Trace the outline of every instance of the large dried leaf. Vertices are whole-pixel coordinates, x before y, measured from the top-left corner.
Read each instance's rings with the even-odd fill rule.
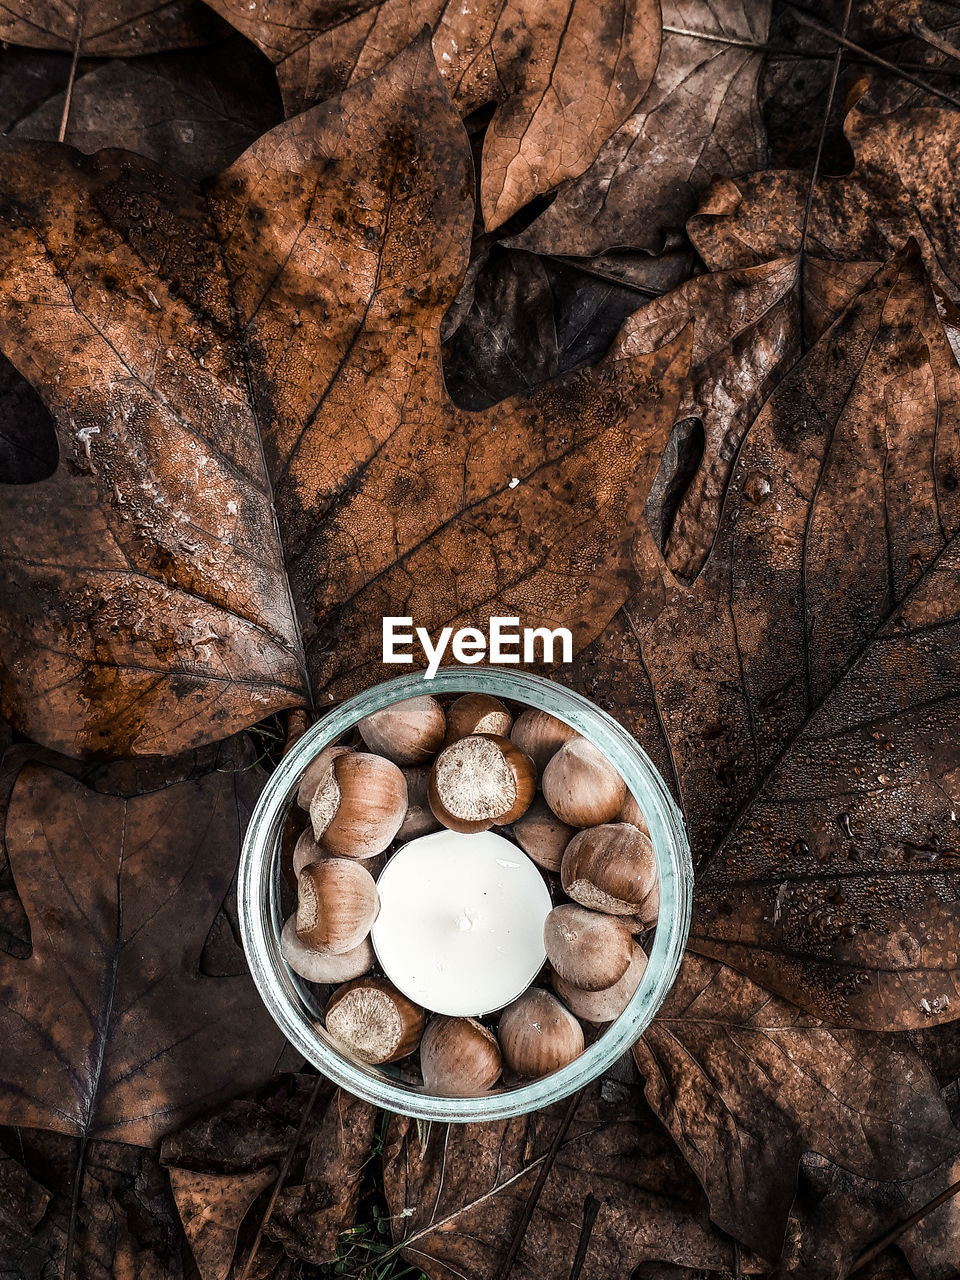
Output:
[[[221,26],[199,0],[6,0],[0,15],[0,39],[16,44],[55,50],[73,50],[79,33],[82,52],[88,56],[138,55],[201,44],[219,34]]]
[[[267,134],[219,178],[196,189],[136,157],[109,151],[86,161],[66,148],[19,143],[1,153],[0,343],[40,391],[57,420],[62,463],[51,479],[0,503],[4,561],[3,701],[16,725],[65,751],[168,752],[214,738],[305,697],[300,634],[314,685],[340,695],[380,673],[382,615],[412,615],[432,632],[497,613],[572,627],[576,644],[587,644],[624,600],[630,583],[629,542],[672,422],[689,340],[684,334],[653,356],[631,357],[616,347],[603,365],[477,415],[456,410],[443,391],[438,327],[464,270],[472,207],[468,147],[424,40],[372,79]]]
[[[855,167],[848,176],[819,179],[815,186],[804,247],[812,256],[842,261],[887,259],[913,238],[919,243],[928,275],[954,301],[960,300],[960,243],[953,179],[960,157],[960,114],[945,108],[916,108],[873,117],[854,107],[847,116],[844,129],[855,156]],[[799,251],[810,180],[810,172],[785,170],[721,180],[706,193],[698,213],[688,222],[688,233],[711,270],[752,265]]]
[[[795,1276],[808,1280],[831,1280],[849,1274],[857,1258],[898,1223],[903,1222],[960,1178],[960,1162],[949,1160],[923,1176],[895,1181],[880,1181],[857,1176],[820,1155],[808,1154],[801,1160],[796,1197],[787,1226],[784,1250],[776,1274],[779,1280]],[[957,1243],[960,1238],[960,1199],[954,1198],[930,1212],[898,1238],[897,1247],[906,1256],[914,1280],[953,1280],[957,1273]]]
[[[692,588],[684,588],[665,570],[638,594],[599,644],[583,654],[584,688],[606,705],[620,707],[681,797],[699,865],[691,946],[742,969],[768,988],[838,1025],[901,1030],[956,1017],[960,995],[956,934],[960,909],[956,849],[960,755],[957,748],[957,530],[960,525],[960,376],[930,287],[916,257],[908,256],[884,268],[773,393],[740,445],[710,558]],[[657,558],[643,547],[651,571]]]
[[[121,148],[146,156],[187,177],[200,178],[219,172],[262,134],[284,118],[269,62],[238,36],[204,50],[163,54],[131,61],[110,60],[78,76],[73,86],[65,142],[88,154],[106,148]],[[12,137],[52,141],[58,139],[65,92],[56,92],[18,120],[8,132]]]
[[[610,1101],[603,1099],[600,1085],[593,1085],[581,1102],[522,1240],[516,1273],[538,1276],[538,1280],[567,1280],[578,1245],[586,1197],[590,1194],[602,1202],[590,1239],[582,1280],[600,1280],[629,1275],[638,1264],[649,1259],[718,1271],[733,1269],[734,1245],[710,1224],[699,1189],[661,1129],[652,1121],[635,1087],[608,1086]],[[432,1127],[423,1144],[416,1125],[402,1117],[393,1118],[384,1151],[384,1182],[397,1240],[407,1261],[435,1280],[486,1280],[497,1273],[544,1159],[568,1104],[564,1103],[506,1122]],[[757,1260],[744,1257],[746,1272],[758,1270]]]
[[[426,22],[432,30],[436,63],[462,115],[490,103],[499,103],[484,136],[480,196],[487,230],[497,227],[532,198],[583,172],[642,96],[655,72],[660,48],[660,8],[657,0],[617,0],[603,4],[549,0],[515,0],[510,6],[466,3],[451,6],[440,0],[366,0],[346,10],[334,0],[311,5],[302,0],[280,0],[251,9],[248,0],[210,0],[213,7],[275,60],[289,115],[377,71],[416,37]]]
[[[857,1176],[890,1182],[920,1177],[960,1150],[960,1139],[932,1078],[912,1051],[895,1047],[888,1037],[839,1028],[810,1017],[725,965],[688,954],[675,984],[655,1020],[633,1050],[650,1102],[666,1124],[708,1194],[713,1220],[769,1260],[777,1259],[794,1192],[798,1162],[806,1151],[815,1151]],[[843,1223],[834,1222],[830,1231],[843,1233]]]
[[[757,103],[757,80],[763,57],[754,46],[767,40],[770,0],[665,0],[663,11],[664,36],[660,59],[651,86],[628,119],[604,144],[589,169],[562,185],[551,205],[513,243],[535,251],[587,255],[618,245],[660,251],[667,228],[682,227],[702,191],[715,176],[746,173],[763,164],[766,141]]]
[[[289,1170],[267,1226],[267,1237],[282,1244],[287,1254],[319,1264],[335,1257],[338,1237],[353,1224],[363,1170],[370,1155],[377,1112],[372,1107],[324,1083],[298,1139],[298,1130],[316,1084],[316,1077],[298,1076],[274,1080],[254,1097],[237,1100],[164,1140],[162,1151],[193,1254],[204,1280],[220,1280],[228,1273],[234,1254],[238,1231],[255,1198],[257,1188],[275,1181],[276,1168],[290,1156]],[[207,1211],[210,1203],[218,1205],[215,1216]]]
[[[101,794],[53,769],[29,763],[18,776],[7,813],[6,844],[13,875],[29,921],[32,949],[28,959],[0,958],[0,1032],[5,1046],[0,1070],[0,1115],[3,1121],[148,1145],[202,1107],[269,1076],[283,1044],[248,977],[208,978],[199,971],[200,953],[234,872],[244,816],[255,793],[252,774],[225,770],[129,799]]]

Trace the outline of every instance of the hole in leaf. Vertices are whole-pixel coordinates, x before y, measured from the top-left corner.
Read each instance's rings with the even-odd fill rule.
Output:
[[[59,450],[55,426],[51,416],[37,393],[4,356],[0,355],[0,484],[29,484],[47,479],[58,468]]]
[[[645,505],[645,519],[660,550],[663,554],[680,504],[703,459],[705,444],[704,424],[700,417],[690,416],[677,421],[674,425]]]

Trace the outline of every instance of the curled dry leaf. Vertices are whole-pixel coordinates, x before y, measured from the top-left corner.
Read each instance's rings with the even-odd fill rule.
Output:
[[[264,132],[284,119],[270,64],[238,36],[201,51],[178,52],[128,61],[114,60],[97,66],[78,76],[73,86],[65,142],[88,154],[106,148],[122,148],[150,158],[187,177],[199,178],[217,173]],[[56,141],[63,112],[64,92],[56,92],[27,114],[23,114],[9,131],[11,137]]]
[[[491,231],[536,196],[584,170],[643,95],[655,71],[660,50],[660,8],[657,0],[615,0],[601,5],[552,0],[515,0],[510,6],[450,5],[441,0],[412,5],[406,0],[371,0],[351,11],[327,0],[315,7],[302,0],[283,0],[251,10],[248,0],[211,0],[212,7],[273,58],[290,115],[376,72],[419,35],[425,23],[431,28],[437,66],[462,116],[493,102],[498,105],[483,139],[480,197],[486,228]]]
[[[303,652],[315,686],[341,696],[380,672],[382,615],[412,615],[433,633],[496,613],[571,627],[576,645],[587,644],[627,596],[630,539],[674,415],[689,339],[685,334],[652,356],[632,357],[616,347],[602,366],[481,414],[458,412],[443,392],[438,324],[464,270],[472,207],[469,149],[424,41],[373,78],[267,134],[219,178],[195,188],[142,159],[111,151],[85,161],[66,148],[18,143],[0,152],[0,296],[0,342],[41,393],[57,420],[62,462],[51,479],[0,504],[4,562],[3,704],[21,729],[68,752],[166,752],[205,741],[307,697]]]
[[[840,1028],[811,1017],[729,967],[688,953],[665,1003],[633,1052],[646,1084],[646,1096],[671,1133],[709,1196],[712,1220],[770,1261],[779,1257],[785,1224],[793,1198],[798,1161],[812,1149],[858,1176],[891,1182],[920,1177],[960,1150],[960,1133],[953,1125],[935,1083],[916,1055],[884,1036]],[[844,1229],[842,1216],[830,1227],[830,1247]]]
[[[956,654],[960,505],[960,375],[919,258],[908,254],[885,267],[771,395],[740,447],[710,558],[691,589],[682,588],[662,571],[663,597],[654,621],[633,605],[605,642],[583,656],[589,690],[606,705],[635,707],[632,724],[664,768],[682,800],[700,871],[689,945],[739,968],[803,1009],[837,1024],[894,1031],[955,1018],[960,997],[956,939],[960,907],[957,853],[960,761],[954,725],[960,706]]]
[[[238,1230],[254,1198],[256,1185],[272,1185],[276,1171],[293,1151],[289,1169],[266,1230],[269,1240],[282,1243],[286,1253],[319,1264],[334,1259],[339,1235],[353,1224],[363,1171],[370,1154],[376,1117],[375,1109],[324,1082],[298,1141],[297,1133],[317,1081],[315,1076],[277,1077],[253,1097],[235,1100],[164,1140],[161,1159],[168,1168],[182,1219],[203,1280],[221,1280],[232,1264]],[[221,1229],[213,1229],[204,1222],[208,1183],[232,1210]]]
[[[803,1276],[803,1280],[832,1280],[849,1275],[857,1258],[897,1224],[903,1222],[960,1178],[960,1161],[949,1159],[925,1175],[896,1181],[871,1180],[848,1171],[824,1156],[810,1152],[800,1162],[796,1195],[787,1226],[783,1253],[775,1273],[777,1280]],[[930,1212],[898,1238],[896,1248],[905,1255],[913,1280],[951,1280],[956,1274],[957,1242],[960,1237],[960,1199],[955,1197]]]
[[[545,1280],[566,1280],[577,1246],[586,1195],[602,1199],[582,1274],[583,1280],[607,1280],[614,1275],[627,1275],[647,1258],[717,1271],[732,1269],[734,1245],[709,1222],[699,1189],[663,1132],[651,1118],[636,1088],[614,1086],[611,1102],[603,1101],[600,1085],[593,1085],[580,1103],[524,1236],[516,1268]],[[434,1280],[490,1280],[503,1260],[513,1232],[568,1104],[563,1103],[505,1122],[433,1127],[422,1145],[416,1124],[402,1117],[392,1118],[384,1150],[384,1183],[397,1241],[409,1265],[423,1269]],[[757,1260],[745,1254],[743,1260],[747,1273],[759,1270]]]
[[[0,1032],[6,1045],[0,1067],[0,1117],[6,1123],[47,1127],[69,1134],[115,1138],[148,1146],[201,1107],[269,1075],[283,1043],[248,976],[209,978],[199,971],[200,952],[233,876],[252,779],[249,773],[218,772],[130,799],[97,793],[56,770],[28,763],[16,780],[7,814],[6,843],[13,877],[29,922],[32,950],[25,960],[0,956]]]
[[[222,26],[204,5],[194,0],[7,0],[0,12],[0,40],[38,48],[71,51],[74,47],[80,26],[81,51],[88,57],[138,55],[203,44],[222,32]]]
[[[848,113],[843,130],[854,152],[855,166],[850,175],[817,179],[807,230],[805,250],[815,257],[842,261],[885,260],[913,239],[919,244],[927,271],[934,283],[955,302],[960,301],[960,241],[953,176],[960,161],[960,114],[945,108],[906,109],[887,115],[870,116],[855,108]],[[810,178],[807,171],[776,170],[734,179],[720,179],[705,194],[697,212],[688,223],[688,233],[711,271],[746,266],[793,254],[799,250]]]
[[[589,255],[614,247],[627,246],[660,253],[667,228],[682,227],[706,184],[716,176],[748,173],[765,160],[765,137],[757,102],[757,82],[764,55],[754,46],[767,40],[770,0],[663,0],[663,47],[652,83],[630,116],[604,143],[590,167],[561,186],[549,208],[510,243],[542,253]]]

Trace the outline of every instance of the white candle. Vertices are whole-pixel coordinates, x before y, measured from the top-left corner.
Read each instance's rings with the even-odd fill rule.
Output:
[[[545,962],[543,926],[552,904],[542,873],[518,847],[496,833],[462,834],[446,830],[411,840],[391,857],[377,882],[381,908],[370,937],[385,975],[409,998],[433,1012],[455,1016],[479,1016],[504,1007],[529,986]]]

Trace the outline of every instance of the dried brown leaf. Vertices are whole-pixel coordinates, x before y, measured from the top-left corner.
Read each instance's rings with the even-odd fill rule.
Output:
[[[57,420],[62,462],[52,478],[0,506],[5,566],[2,700],[19,728],[68,752],[167,752],[208,740],[306,697],[300,635],[315,688],[344,694],[380,671],[382,615],[412,615],[432,632],[499,613],[572,628],[576,645],[588,644],[630,589],[629,542],[673,418],[690,338],[684,334],[652,356],[631,357],[616,347],[603,365],[481,414],[458,412],[444,395],[438,325],[464,270],[471,215],[469,148],[424,40],[370,80],[265,135],[224,174],[197,189],[126,153],[107,152],[86,161],[65,148],[13,143],[0,156],[2,251],[0,255],[0,342],[37,386]]]
[[[269,1166],[246,1174],[221,1175],[201,1173],[173,1168],[169,1169],[170,1185],[191,1251],[203,1280],[226,1280],[231,1268],[236,1248],[238,1231],[244,1218],[261,1193],[275,1181],[277,1169]]]
[[[510,243],[539,252],[588,255],[613,247],[628,246],[660,252],[667,228],[682,227],[701,192],[715,176],[746,173],[760,166],[765,158],[765,136],[757,102],[757,82],[764,55],[751,45],[764,43],[769,25],[770,0],[665,0],[663,6],[664,42],[652,84],[631,115],[603,145],[590,167],[562,185],[549,208]],[[713,39],[697,38],[698,31]]]
[[[206,43],[223,30],[204,5],[194,0],[7,0],[0,15],[0,39],[15,44],[54,50],[72,50],[76,41],[78,24],[82,19],[81,48],[86,56],[115,56],[145,54]]]
[[[149,1145],[198,1109],[269,1075],[283,1044],[248,977],[208,978],[199,973],[199,954],[233,875],[253,778],[248,772],[219,772],[129,799],[97,793],[56,770],[29,763],[16,780],[7,815],[6,840],[12,873],[29,921],[32,949],[28,959],[0,958],[0,1028],[5,1046],[0,1075],[0,1114],[5,1122]]]
[[[923,1176],[895,1181],[870,1180],[844,1169],[822,1155],[808,1153],[800,1162],[797,1193],[787,1225],[784,1250],[775,1273],[777,1280],[800,1276],[805,1280],[833,1280],[847,1277],[858,1257],[897,1224],[904,1221],[960,1178],[960,1162],[950,1159]],[[957,1242],[960,1238],[960,1201],[954,1198],[925,1215],[921,1221],[901,1234],[896,1246],[905,1255],[914,1280],[954,1280],[957,1264]]]
[[[65,142],[88,154],[107,148],[122,148],[150,158],[189,178],[201,178],[219,172],[268,129],[284,119],[270,64],[238,36],[203,50],[158,55],[129,61],[114,60],[95,66],[77,77],[73,86]],[[17,120],[9,132],[11,137],[51,141],[58,139],[65,94],[58,91]]]
[[[817,179],[807,229],[805,250],[815,257],[841,261],[886,260],[913,238],[920,244],[925,267],[933,282],[954,301],[960,300],[960,236],[955,206],[953,177],[960,161],[960,114],[947,108],[917,108],[871,117],[855,107],[848,114],[843,128],[855,155],[855,167],[850,175]],[[748,266],[798,252],[811,176],[806,171],[776,170],[734,179],[722,179],[705,194],[701,207],[688,223],[688,233],[711,271]]]
[[[889,1037],[840,1028],[812,1018],[736,971],[718,962],[687,954],[675,984],[655,1020],[633,1050],[637,1065],[646,1079],[646,1096],[669,1129],[708,1194],[712,1220],[772,1262],[777,1258],[794,1192],[797,1166],[804,1153],[814,1150],[857,1176],[890,1182],[921,1177],[960,1150],[960,1138],[929,1074],[911,1050],[899,1048]],[[821,1244],[826,1250],[844,1236],[844,1223],[835,1219]]]
[[[439,71],[463,116],[489,103],[498,104],[483,141],[480,196],[486,227],[491,231],[536,196],[583,172],[640,99],[654,74],[660,49],[660,12],[657,0],[621,0],[601,5],[517,0],[508,7],[481,4],[451,6],[438,0],[411,6],[406,0],[368,0],[346,11],[332,0],[311,7],[300,0],[284,0],[252,10],[246,0],[212,0],[212,7],[275,60],[289,115],[330,96],[376,71],[414,39],[426,23],[433,31],[433,47]]]
[[[0,1251],[9,1245],[21,1244],[28,1239],[45,1213],[51,1197],[46,1189],[32,1177],[18,1161],[0,1150]]]
[[[671,1144],[646,1110],[636,1088],[614,1086],[606,1102],[597,1083],[586,1094],[562,1143],[516,1261],[516,1275],[534,1275],[540,1280],[567,1280],[578,1243],[585,1197],[589,1192],[603,1201],[590,1240],[581,1280],[604,1280],[629,1273],[642,1261],[653,1258],[717,1271],[732,1268],[734,1246],[708,1221],[701,1194]],[[384,1153],[384,1181],[397,1239],[409,1264],[423,1269],[432,1280],[486,1280],[495,1275],[567,1104],[562,1103],[517,1119],[487,1124],[433,1126],[422,1146],[416,1124],[398,1116],[392,1120]],[[756,1272],[758,1260],[744,1255],[745,1271]]]
[[[956,935],[960,902],[957,869],[958,756],[953,724],[960,708],[956,681],[957,531],[960,526],[960,377],[938,306],[917,257],[909,254],[884,268],[773,393],[739,447],[711,557],[690,590],[663,576],[661,601],[649,587],[602,644],[583,656],[590,690],[607,705],[630,706],[633,723],[681,796],[700,868],[690,939],[695,950],[736,966],[799,1007],[839,1025],[899,1030],[956,1017],[960,996]]]

